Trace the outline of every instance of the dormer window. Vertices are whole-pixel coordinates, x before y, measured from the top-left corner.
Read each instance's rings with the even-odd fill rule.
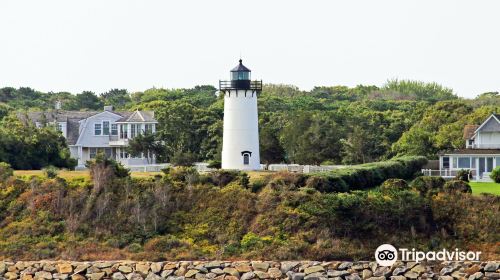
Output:
[[[116,124],[111,124],[111,135],[116,136],[118,135],[118,125]]]
[[[94,126],[94,134],[97,135],[101,135],[102,133],[102,124],[98,123],[95,123]]]
[[[110,122],[108,121],[103,121],[103,135],[109,135],[110,133]]]

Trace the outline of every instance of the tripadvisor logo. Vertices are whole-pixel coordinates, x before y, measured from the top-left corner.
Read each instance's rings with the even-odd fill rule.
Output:
[[[460,251],[456,249],[452,251],[445,249],[438,251],[427,251],[429,252],[418,251],[414,248],[410,250],[405,248],[396,249],[395,247],[389,244],[383,244],[378,247],[375,252],[375,258],[377,263],[381,266],[392,266],[398,259],[402,261],[413,261],[418,262],[426,260],[427,261],[479,261],[481,252],[467,251]]]

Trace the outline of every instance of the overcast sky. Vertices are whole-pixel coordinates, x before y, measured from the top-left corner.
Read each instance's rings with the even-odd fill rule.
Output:
[[[236,65],[241,53],[246,66],[253,70],[253,77],[269,83],[294,84],[303,89],[310,89],[314,86],[372,84],[380,86],[388,79],[395,78],[434,81],[452,88],[459,96],[472,97],[485,91],[500,91],[500,1],[466,0],[369,0],[359,1],[305,0],[301,1],[237,0],[210,1],[124,0],[0,0],[0,86],[28,86],[44,91],[69,91],[75,93],[88,89],[99,93],[114,88],[125,88],[132,92],[154,87],[191,87],[201,84],[217,85],[219,79],[228,78],[228,71]]]

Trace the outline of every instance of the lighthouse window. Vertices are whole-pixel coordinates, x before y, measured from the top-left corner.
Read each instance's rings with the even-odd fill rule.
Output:
[[[244,154],[243,157],[243,161],[244,165],[249,165],[249,154]]]
[[[232,80],[250,80],[250,72],[241,72],[237,71],[239,72],[232,72]]]

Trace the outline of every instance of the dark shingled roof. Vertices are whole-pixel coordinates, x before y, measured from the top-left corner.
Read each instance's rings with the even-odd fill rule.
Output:
[[[251,70],[246,67],[242,64],[242,60],[240,58],[239,63],[239,65],[238,65],[231,70],[231,72],[251,72]]]
[[[449,152],[445,152],[441,153],[441,155],[448,154],[470,154],[472,155],[477,154],[482,155],[495,154],[500,154],[500,149],[459,149]]]
[[[466,140],[471,139],[477,129],[478,129],[480,125],[466,125],[464,128],[463,134],[463,138]]]

